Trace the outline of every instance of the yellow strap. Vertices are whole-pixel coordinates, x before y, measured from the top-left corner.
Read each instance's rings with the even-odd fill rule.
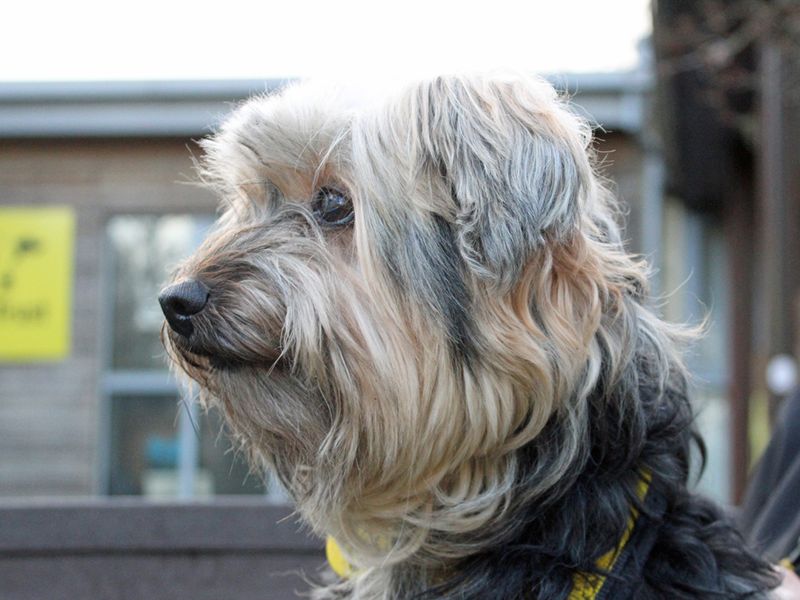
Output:
[[[328,562],[334,572],[341,578],[346,579],[350,577],[352,573],[352,567],[344,556],[338,544],[333,537],[328,536],[325,549]]]
[[[576,573],[573,579],[573,588],[567,600],[591,600],[596,598],[605,582],[607,576],[595,574]],[[600,571],[611,572],[617,560],[621,554],[633,531],[639,511],[632,507],[625,531],[619,541],[617,546],[599,558],[595,563]],[[651,479],[650,473],[644,472],[637,488],[637,495],[642,502],[647,493]]]

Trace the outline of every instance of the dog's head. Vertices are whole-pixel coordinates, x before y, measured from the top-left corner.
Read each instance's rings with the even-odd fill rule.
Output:
[[[642,326],[653,340],[667,335],[639,304],[644,285],[643,270],[621,247],[612,201],[592,167],[589,129],[543,81],[513,75],[434,78],[382,96],[357,96],[337,87],[302,84],[245,103],[204,146],[203,177],[221,196],[223,211],[209,238],[180,268],[161,298],[169,322],[164,341],[178,366],[201,385],[207,400],[223,408],[233,431],[255,460],[273,465],[316,530],[334,534],[355,554],[378,556],[389,545],[396,560],[448,536],[467,534],[489,525],[522,495],[533,499],[580,471],[573,465],[587,459],[588,397],[600,385],[619,380],[634,355]],[[529,450],[549,427],[550,442]],[[460,553],[458,545],[447,543],[448,552]]]

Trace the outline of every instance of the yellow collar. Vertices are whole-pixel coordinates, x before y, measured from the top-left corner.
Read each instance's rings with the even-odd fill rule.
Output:
[[[340,577],[344,579],[348,579],[352,575],[353,571],[352,567],[343,554],[338,544],[332,536],[327,536],[326,545],[325,549],[327,561],[334,572]]]
[[[578,572],[573,578],[573,588],[567,600],[590,600],[596,598],[605,583],[606,575],[588,574]],[[619,557],[622,553],[634,529],[638,515],[638,510],[632,506],[626,528],[615,548],[600,557],[596,562],[599,571],[610,573],[613,569]],[[637,486],[637,495],[640,501],[644,501],[648,491],[652,475],[648,472],[644,472]]]
[[[573,579],[573,588],[567,600],[592,600],[597,597],[606,580],[606,575],[576,573]],[[599,571],[610,573],[629,540],[635,526],[638,515],[636,508],[632,506],[628,521],[627,526],[616,547],[599,558],[596,562]],[[333,537],[328,536],[326,544],[326,556],[329,564],[335,573],[346,580],[353,574],[353,568],[344,556],[338,544]],[[645,500],[651,480],[650,472],[644,472],[637,488],[637,494],[641,502]]]

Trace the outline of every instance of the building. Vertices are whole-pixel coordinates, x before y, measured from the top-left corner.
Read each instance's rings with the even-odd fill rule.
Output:
[[[207,191],[194,184],[193,156],[200,151],[193,141],[209,132],[238,99],[279,86],[280,81],[261,82],[215,82],[80,84],[2,84],[0,97],[0,206],[67,206],[74,212],[76,226],[70,351],[64,360],[45,362],[2,362],[0,373],[0,496],[141,494],[160,496],[255,492],[261,487],[253,476],[242,486],[247,471],[217,435],[220,426],[216,415],[202,416],[189,409],[176,409],[177,389],[168,374],[158,335],[162,317],[155,297],[170,268],[196,244],[214,216],[215,201]],[[637,73],[619,75],[574,77],[567,86],[586,113],[605,128],[598,146],[623,197],[631,203],[630,234],[634,246],[652,251],[642,240],[661,238],[645,204],[658,204],[658,159],[648,144],[643,127],[648,79]]]

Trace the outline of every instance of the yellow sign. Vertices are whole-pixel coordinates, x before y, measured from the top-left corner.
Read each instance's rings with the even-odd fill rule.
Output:
[[[0,207],[0,361],[52,360],[66,357],[69,353],[74,231],[74,214],[69,207],[28,208],[16,207]]]

